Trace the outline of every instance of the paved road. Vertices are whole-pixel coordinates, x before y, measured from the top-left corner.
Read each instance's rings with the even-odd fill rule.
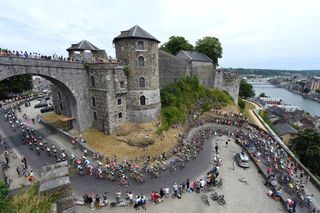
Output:
[[[281,203],[273,200],[266,195],[267,188],[263,185],[264,181],[260,174],[257,171],[257,170],[252,163],[250,168],[245,170],[237,166],[232,171],[233,155],[242,150],[232,139],[232,143],[227,148],[222,145],[228,137],[224,136],[220,138],[212,138],[211,143],[215,143],[218,139],[220,141],[221,155],[223,161],[223,165],[220,170],[220,174],[224,181],[224,184],[221,189],[217,189],[217,192],[224,193],[227,205],[223,206],[219,206],[217,203],[210,200],[210,207],[205,206],[200,200],[200,195],[193,193],[184,194],[181,200],[169,198],[159,205],[153,205],[149,204],[147,207],[149,212],[161,213],[166,212],[189,213],[197,213],[202,212],[207,213],[211,212],[224,213],[246,212],[251,213],[275,213],[286,212]],[[96,210],[96,212],[110,212],[119,213],[136,212],[132,207],[120,208],[103,207],[102,209]],[[89,208],[77,206],[77,212],[82,213],[87,213],[92,212]],[[242,183],[237,179],[244,177],[250,181],[248,185]],[[203,171],[199,176],[200,177],[204,175]],[[173,179],[168,181],[173,183]],[[172,184],[170,184],[170,188],[172,188]],[[157,190],[159,188],[153,188]]]
[[[221,169],[220,173],[225,182],[222,191],[225,194],[228,205],[224,207],[217,206],[208,208],[204,207],[200,201],[200,197],[191,194],[179,201],[171,200],[165,201],[170,205],[160,205],[155,208],[151,207],[154,212],[160,211],[173,212],[180,212],[184,211],[191,212],[208,212],[214,208],[221,212],[283,212],[281,204],[270,199],[265,194],[267,190],[262,184],[263,179],[257,172],[256,168],[253,167],[246,171],[237,168],[236,171],[231,170],[234,153],[240,151],[240,147],[233,142],[228,149],[221,146],[224,165]],[[195,160],[188,163],[185,169],[163,175],[159,178],[155,180],[146,179],[146,183],[142,184],[132,184],[127,188],[122,190],[132,190],[133,192],[148,193],[152,190],[159,190],[159,188],[167,185],[171,187],[174,182],[179,182],[188,178],[192,179],[203,176],[206,171],[211,167],[210,163],[213,144],[218,140],[221,140],[220,144],[224,144],[226,138],[214,137],[206,144],[204,149]],[[6,140],[14,146],[18,152],[26,156],[30,164],[36,169],[38,169],[47,164],[54,163],[54,160],[44,155],[39,156],[25,146],[21,144],[20,136],[16,132],[12,132],[3,120],[3,115],[0,118],[0,128],[7,136]],[[118,185],[107,181],[99,180],[89,176],[81,177],[77,175],[71,177],[72,185],[76,194],[80,194],[91,192],[102,194],[104,191],[108,191],[113,197],[113,192],[119,189]],[[244,176],[251,182],[248,186],[244,185],[237,180]],[[49,141],[53,137],[48,130],[42,129],[40,130],[47,135]],[[55,136],[55,140],[49,142],[58,143],[64,143],[63,139]],[[215,124],[214,126],[217,128],[225,126]],[[86,209],[80,208],[79,211],[86,211]],[[116,211],[121,212],[125,210],[117,209]],[[189,202],[193,200],[197,200],[197,202]]]
[[[188,178],[192,179],[198,174],[208,169],[208,167],[210,160],[210,153],[212,148],[210,143],[206,143],[203,151],[199,154],[195,160],[187,164],[185,169],[173,172],[166,172],[159,178],[154,181],[147,177],[144,184],[137,184],[133,183],[126,189],[138,192],[148,192],[153,189],[157,189],[173,181],[179,181]],[[29,163],[35,172],[42,167],[49,164],[55,163],[55,161],[52,157],[48,157],[44,152],[39,156],[25,145],[21,144],[21,135],[18,131],[14,132],[8,126],[7,122],[4,122],[3,113],[0,117],[0,128],[5,140],[19,153],[26,156]],[[76,175],[71,177],[73,187],[76,193],[81,195],[88,192],[96,192],[101,193],[105,191],[114,191],[119,189],[118,185],[109,181],[101,180],[88,176],[80,176]],[[49,130],[42,128],[38,129],[50,145],[52,143],[56,144],[61,144],[68,143],[58,136],[53,134]],[[31,115],[30,111],[28,111],[28,115]],[[41,127],[38,123],[37,128]]]

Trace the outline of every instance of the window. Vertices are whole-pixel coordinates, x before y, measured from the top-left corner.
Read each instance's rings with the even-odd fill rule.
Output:
[[[96,106],[96,104],[95,97],[92,97],[92,105],[95,106]]]
[[[140,105],[146,105],[146,100],[145,96],[141,96],[140,99]]]
[[[140,77],[139,80],[139,87],[145,87],[145,78],[144,77]]]
[[[61,95],[59,91],[58,90],[58,95],[59,99],[61,99]]]
[[[94,76],[91,76],[91,85],[94,86],[95,86],[95,81]]]
[[[120,84],[120,88],[124,88],[125,87],[124,84],[125,86],[124,82],[125,81],[120,81],[119,84]]]
[[[118,118],[121,119],[122,117],[122,113],[118,113]]]
[[[61,111],[63,111],[63,107],[62,103],[60,103],[60,107]]]
[[[122,99],[120,97],[117,101],[118,105],[121,105],[122,103]]]
[[[138,43],[138,50],[144,50],[144,42],[142,41],[138,41],[137,45]]]
[[[97,114],[94,110],[93,114],[95,122],[96,120],[97,122]]]
[[[140,67],[144,67],[144,57],[143,56],[139,56],[138,59],[138,66]]]

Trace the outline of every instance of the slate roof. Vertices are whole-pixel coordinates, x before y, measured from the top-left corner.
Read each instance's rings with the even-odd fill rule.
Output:
[[[153,36],[139,26],[137,25],[136,25],[131,28],[125,31],[121,31],[121,34],[114,38],[113,42],[120,39],[131,38],[140,38],[144,39],[153,40],[159,43],[161,42],[158,40]]]
[[[281,123],[274,125],[274,126],[278,135],[281,136],[285,135],[286,134],[294,134],[298,133],[298,131],[292,127],[287,123]]]
[[[206,54],[194,51],[188,51],[182,50],[178,53],[181,53],[187,56],[190,60],[191,61],[197,61],[208,62],[212,62],[212,61]]]
[[[70,45],[72,46],[68,48],[67,51],[72,50],[77,50],[75,51],[82,50],[87,50],[96,51],[101,50],[86,40],[83,40],[78,43]]]

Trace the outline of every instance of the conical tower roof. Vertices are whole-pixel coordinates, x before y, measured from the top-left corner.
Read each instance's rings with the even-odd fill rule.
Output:
[[[135,25],[135,26],[125,31],[121,31],[121,34],[118,36],[114,38],[113,42],[117,41],[116,40],[132,38],[138,38],[152,40],[157,42],[160,43],[160,41],[158,40],[153,36],[139,26],[137,25]]]

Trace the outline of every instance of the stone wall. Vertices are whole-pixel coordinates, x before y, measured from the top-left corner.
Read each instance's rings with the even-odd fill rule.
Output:
[[[158,108],[160,108],[159,72],[158,45],[156,41],[146,39],[131,38],[127,39],[119,39],[115,41],[116,55],[120,62],[127,65],[128,77],[127,110],[128,115],[127,119],[132,122],[147,122],[156,119],[160,114]],[[145,87],[139,85],[139,78],[145,78]],[[146,104],[141,106],[140,99],[143,95],[146,99]],[[142,41],[144,45],[143,49],[138,49],[138,42]],[[143,57],[143,66],[139,64],[139,57]],[[144,114],[148,115],[150,116],[144,116]],[[152,115],[149,113],[155,113]]]
[[[214,85],[215,71],[212,63],[210,62],[192,61],[190,65],[188,66],[191,66],[192,71],[191,75],[194,76],[196,76],[201,84],[211,88],[215,86]]]
[[[57,213],[75,213],[75,206],[74,201],[71,184],[69,176],[68,164],[67,161],[64,161],[59,163],[46,166],[41,169],[40,174],[41,174],[40,179],[41,179],[40,184],[39,193],[47,195],[55,194],[59,195],[56,205],[57,209],[56,210]]]
[[[70,116],[71,114],[70,105],[68,104],[68,100],[64,92],[55,85],[53,84],[51,84],[51,88],[52,100],[54,108],[54,112],[58,114],[63,114],[61,115]]]
[[[231,96],[237,105],[240,82],[239,76],[233,73],[229,74],[228,73],[224,74],[224,73],[220,71],[216,71],[212,63],[196,61],[188,62],[189,58],[182,54],[178,57],[170,54],[163,51],[159,50],[159,64],[160,84],[162,89],[165,85],[179,80],[186,76],[196,76],[201,84],[206,86],[220,89],[228,91]]]
[[[57,86],[63,91],[69,102],[70,107],[72,116],[76,118],[75,123],[76,127],[81,130],[85,130],[91,126],[91,118],[86,112],[90,110],[88,103],[87,77],[85,72],[84,65],[80,63],[74,63],[63,61],[59,61],[36,59],[29,59],[17,57],[6,57],[0,56],[0,81],[13,76],[25,74],[29,74],[38,75],[45,78],[50,81]]]
[[[238,103],[239,90],[240,84],[240,78],[238,74],[236,73],[225,73],[219,70],[215,72],[215,80],[214,87],[220,89],[228,91],[231,96],[236,104]]]
[[[111,134],[116,126],[121,125],[126,119],[126,108],[127,78],[124,73],[123,68],[116,63],[108,63],[106,64],[90,64],[88,71],[88,78],[90,82],[88,84],[89,93],[91,110],[93,121],[93,127],[94,127],[108,134]],[[121,103],[117,101],[121,98]]]
[[[190,76],[190,70],[187,62],[184,60],[176,56],[170,54],[166,52],[159,49],[159,74],[160,88],[162,88],[166,85],[180,80],[181,79],[186,76]]]

